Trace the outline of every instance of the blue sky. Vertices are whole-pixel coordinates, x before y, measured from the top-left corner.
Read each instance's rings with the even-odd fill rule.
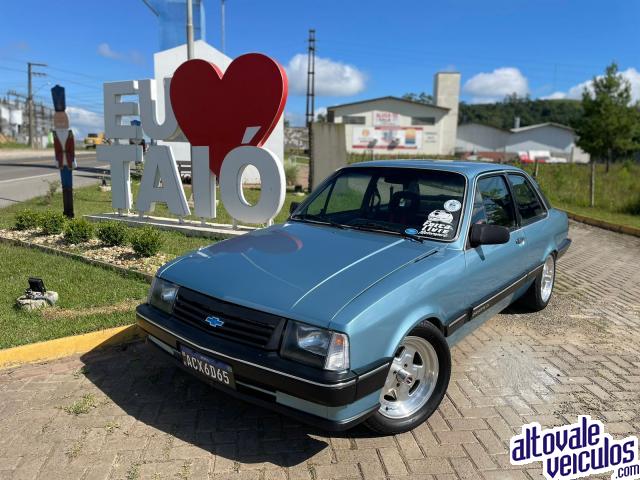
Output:
[[[288,1],[226,0],[227,52],[232,57],[251,51],[266,52],[288,68],[292,88],[285,112],[295,124],[303,119],[305,100],[303,95],[305,59],[296,55],[305,54],[308,28],[317,29],[318,85],[317,108],[373,97],[432,90],[433,74],[442,69],[462,72],[462,99],[468,102],[487,102],[513,92],[539,97],[575,97],[588,81],[614,59],[633,84],[635,99],[640,97],[640,52],[637,26],[640,21],[640,2],[631,0],[515,1],[490,0],[426,1],[294,0]],[[26,92],[26,60],[48,63],[47,77],[35,79],[36,92],[50,102],[49,87],[57,82],[66,86],[69,106],[74,107],[72,122],[94,124],[101,122],[103,81],[150,78],[153,71],[152,54],[159,49],[158,23],[141,0],[80,1],[66,0],[53,4],[42,0],[22,0],[18,2],[3,2],[0,35],[0,97],[9,89]],[[207,41],[218,48],[220,43],[220,1],[205,0]]]

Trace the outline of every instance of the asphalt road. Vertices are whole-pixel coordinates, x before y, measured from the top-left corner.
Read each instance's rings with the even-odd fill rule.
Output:
[[[53,151],[45,153],[38,152],[25,158],[4,157],[0,156],[0,208],[38,196],[42,195],[47,191],[49,183],[59,179],[59,174],[53,158]],[[101,176],[108,172],[108,163],[97,163],[95,152],[77,155],[78,169],[74,171],[74,186],[79,187],[98,182]]]

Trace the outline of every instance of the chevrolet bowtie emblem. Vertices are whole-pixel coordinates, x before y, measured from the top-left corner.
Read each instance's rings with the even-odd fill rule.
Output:
[[[220,320],[218,317],[212,316],[210,316],[205,319],[205,322],[209,325],[214,328],[220,327],[224,325],[224,321]]]

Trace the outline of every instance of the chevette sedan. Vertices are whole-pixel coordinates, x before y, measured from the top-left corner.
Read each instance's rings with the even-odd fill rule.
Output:
[[[382,435],[410,430],[426,420],[441,403],[451,375],[450,344],[516,300],[531,312],[544,309],[552,297],[557,261],[569,246],[567,214],[553,208],[532,178],[516,167],[478,163],[411,160],[367,162],[344,167],[325,180],[301,205],[293,204],[288,221],[205,247],[170,262],[157,271],[147,302],[137,308],[137,324],[147,333],[149,342],[175,359],[180,366],[227,393],[330,430],[346,429],[361,422]]]

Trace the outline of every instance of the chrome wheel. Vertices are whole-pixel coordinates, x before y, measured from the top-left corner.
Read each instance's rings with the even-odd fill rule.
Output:
[[[546,260],[543,267],[541,280],[540,287],[540,292],[541,298],[544,303],[548,302],[552,292],[554,282],[555,266],[555,262],[553,256],[549,256]]]
[[[380,403],[380,413],[384,416],[391,419],[399,419],[409,417],[424,406],[433,393],[438,379],[439,369],[439,363],[437,354],[433,346],[422,337],[408,336],[404,340],[395,355],[381,394]]]

